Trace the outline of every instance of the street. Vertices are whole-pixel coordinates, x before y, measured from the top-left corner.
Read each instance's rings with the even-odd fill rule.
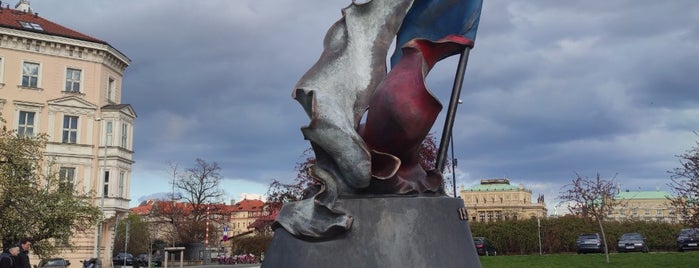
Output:
[[[199,265],[183,266],[183,268],[239,268],[243,267],[252,268],[258,268],[262,265],[259,263],[255,263],[257,264],[234,264],[236,265],[230,264],[219,264]],[[170,266],[170,268],[177,268],[180,266]]]

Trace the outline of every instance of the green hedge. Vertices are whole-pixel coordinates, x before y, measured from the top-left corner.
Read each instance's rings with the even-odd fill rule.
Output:
[[[471,230],[474,237],[482,236],[492,240],[498,249],[499,254],[539,254],[537,223],[536,218],[527,220],[514,220],[489,223],[475,222],[470,223]],[[597,221],[570,216],[541,219],[541,241],[543,253],[548,254],[553,253],[576,252],[576,239],[580,233],[601,233]],[[636,232],[643,234],[647,239],[650,251],[676,251],[676,236],[683,226],[678,224],[638,221],[626,221],[624,222],[604,222],[605,234],[610,251],[615,251],[617,238],[623,233]]]

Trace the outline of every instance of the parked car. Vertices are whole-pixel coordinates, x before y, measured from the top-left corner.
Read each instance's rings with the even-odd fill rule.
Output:
[[[113,257],[112,261],[114,266],[132,266],[134,262],[134,256],[130,253],[119,253]]]
[[[605,248],[604,243],[599,233],[585,233],[579,235],[576,242],[577,248],[577,254],[584,253],[605,253]]]
[[[47,259],[43,259],[39,262],[38,267],[41,268],[68,268],[71,264],[69,260],[66,260],[62,258],[51,258]]]
[[[699,249],[699,228],[686,228],[681,230],[677,237],[677,243],[678,251],[682,252],[682,251],[690,249]]]
[[[139,254],[136,259],[139,261],[140,266],[144,266],[142,267],[148,266],[149,261],[148,260],[148,254]],[[151,262],[152,262],[154,266],[162,266],[162,257],[158,255],[151,255]]]
[[[646,239],[644,236],[639,233],[623,233],[617,241],[617,252],[625,252],[638,251],[646,253],[649,251]]]
[[[90,258],[85,260],[79,261],[83,264],[82,267],[85,268],[94,268],[96,265],[98,261],[98,259],[96,258]]]
[[[473,239],[478,255],[492,256],[496,256],[497,254],[497,248],[493,245],[492,241],[491,241],[484,237],[474,237]]]

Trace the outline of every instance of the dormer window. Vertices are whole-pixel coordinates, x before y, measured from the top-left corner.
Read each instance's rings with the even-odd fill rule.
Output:
[[[19,21],[20,24],[23,28],[28,29],[41,31],[45,31],[44,30],[39,24],[31,22]]]

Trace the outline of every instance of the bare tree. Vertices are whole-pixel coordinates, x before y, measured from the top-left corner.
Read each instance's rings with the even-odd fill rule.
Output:
[[[180,242],[192,242],[204,240],[205,236],[206,222],[209,218],[209,214],[219,214],[218,210],[222,207],[211,204],[221,202],[225,193],[220,188],[221,174],[219,173],[221,169],[216,162],[208,163],[201,159],[196,159],[194,167],[185,169],[184,173],[177,177],[174,183],[175,188],[179,191],[184,207],[173,206],[173,208],[180,219],[185,219],[177,227]]]
[[[564,191],[559,194],[559,199],[563,201],[569,201],[569,209],[571,213],[582,217],[596,220],[598,224],[604,241],[606,262],[609,263],[609,250],[604,229],[603,222],[607,216],[619,202],[615,199],[618,189],[615,187],[614,178],[607,180],[601,179],[599,172],[595,179],[583,178],[576,173],[577,178],[573,179],[571,183],[564,186]]]
[[[691,148],[681,155],[677,156],[681,166],[669,171],[671,181],[669,185],[671,189],[675,194],[675,197],[668,197],[671,203],[676,209],[677,212],[685,223],[693,227],[699,227],[699,142],[696,142],[695,147]],[[694,133],[699,136],[696,132]]]

